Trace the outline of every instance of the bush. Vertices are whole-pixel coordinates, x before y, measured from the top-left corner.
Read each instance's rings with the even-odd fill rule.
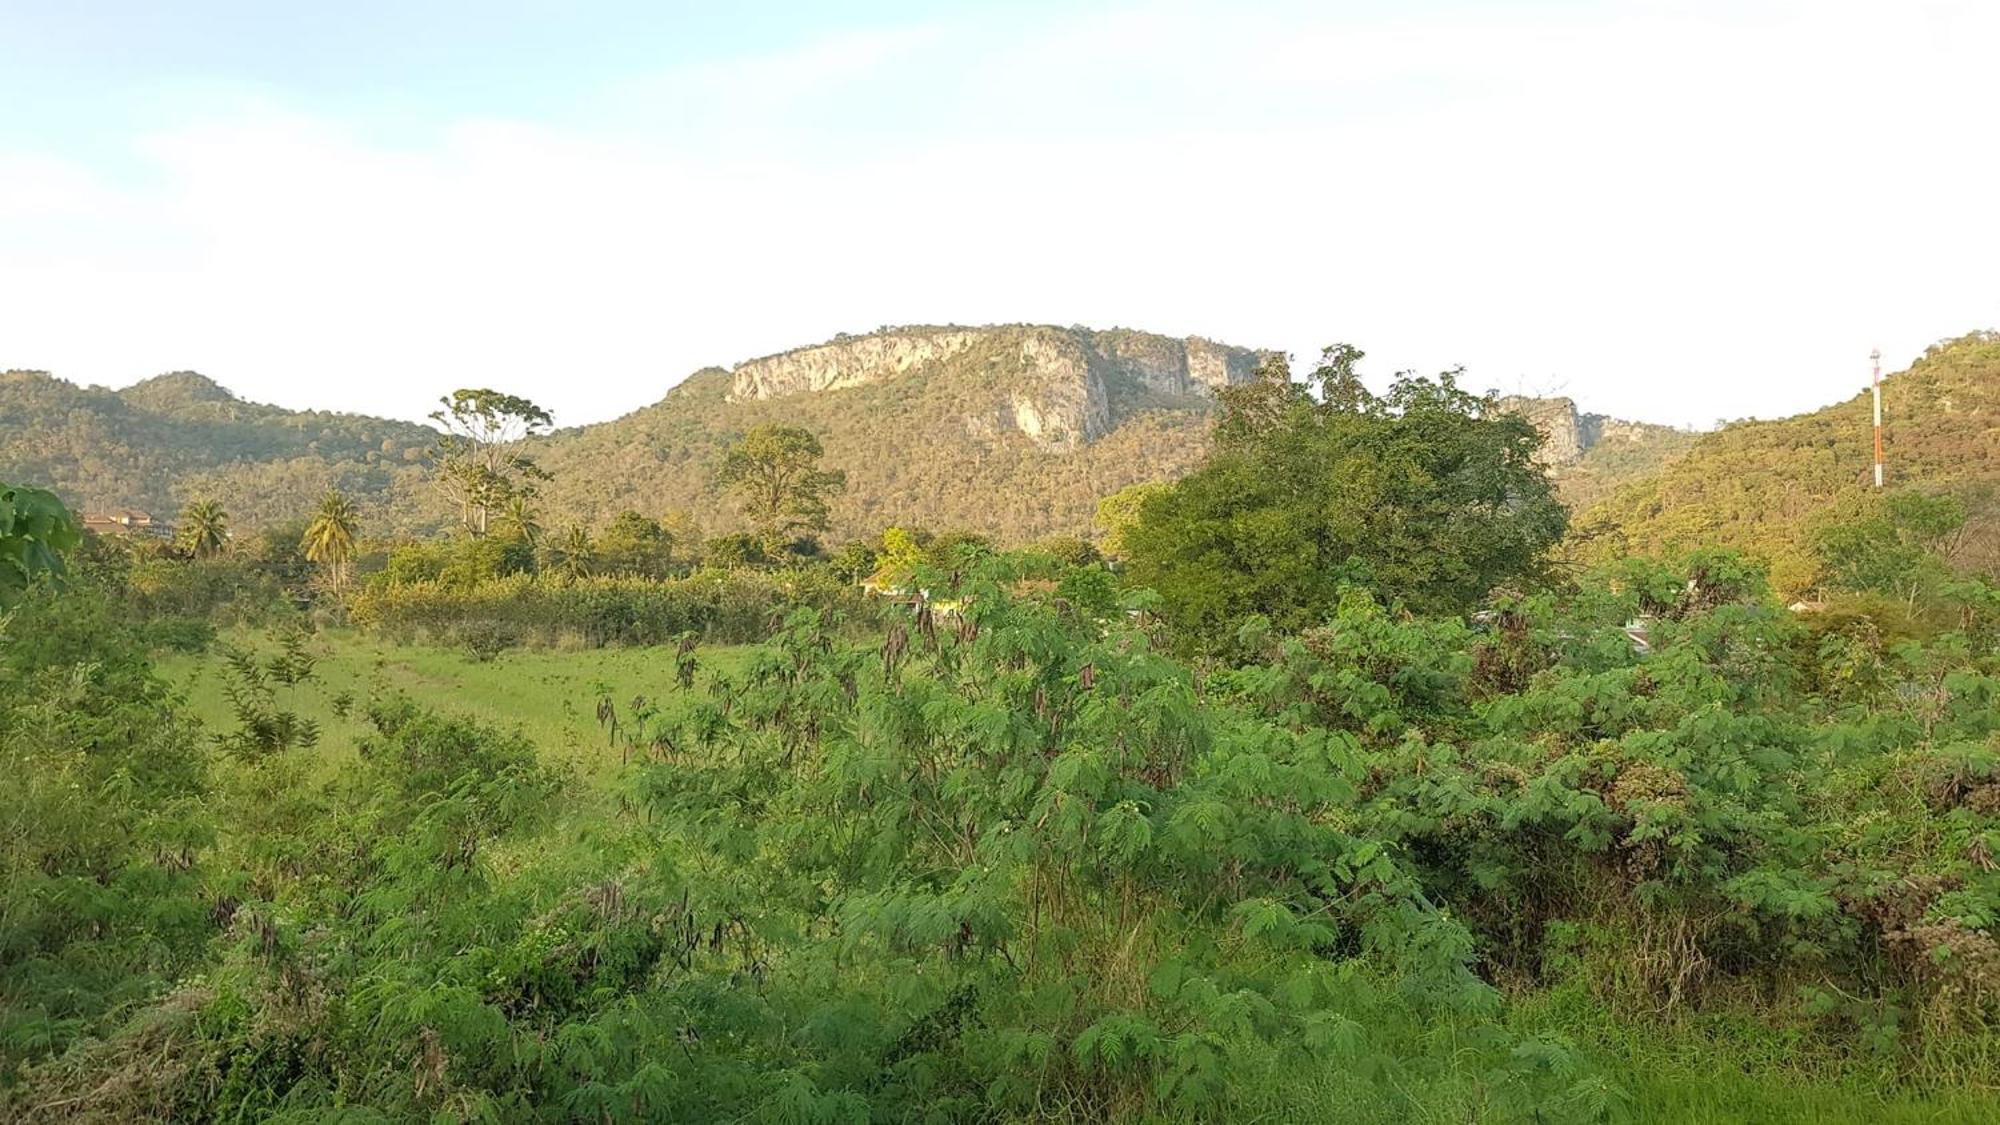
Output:
[[[861,594],[824,569],[775,572],[705,570],[677,580],[602,577],[559,582],[517,575],[464,586],[435,581],[372,584],[352,600],[352,622],[400,638],[471,647],[488,653],[520,644],[557,646],[565,635],[575,634],[589,646],[666,644],[691,631],[710,643],[743,643],[761,639],[786,610],[797,605],[843,607],[863,614],[874,611]]]
[[[520,542],[489,538],[458,537],[446,540],[406,543],[392,550],[375,582],[396,585],[434,583],[453,589],[469,589],[494,579],[532,572],[535,564],[533,548]]]
[[[142,640],[113,593],[84,577],[61,595],[40,584],[11,615],[0,615],[0,778],[0,878],[0,1076],[0,1092],[8,1085],[16,1058],[62,1051],[73,1040],[101,1032],[108,1016],[149,1002],[193,966],[216,930],[204,891],[215,827],[204,802],[211,780],[194,724],[176,712],[174,695],[147,664]]]
[[[166,617],[145,623],[142,634],[148,647],[189,654],[205,652],[213,642],[216,635],[215,627],[206,620],[184,617]]]

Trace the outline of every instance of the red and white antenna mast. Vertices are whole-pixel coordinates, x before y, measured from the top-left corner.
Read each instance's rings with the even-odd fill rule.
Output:
[[[1883,413],[1881,389],[1880,354],[1879,349],[1871,350],[1874,441],[1874,486],[1879,489],[1885,486],[1885,463],[1883,433]]]

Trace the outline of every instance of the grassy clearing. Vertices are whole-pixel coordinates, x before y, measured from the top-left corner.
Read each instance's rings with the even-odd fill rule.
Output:
[[[1883,1125],[1983,1125],[2000,1119],[2000,1096],[1965,1087],[1913,1092],[1884,1085],[1863,1074],[1823,1075],[1801,1071],[1772,1060],[1746,1061],[1730,1054],[1727,1047],[1688,1031],[1626,1028],[1615,1032],[1618,1041],[1581,1043],[1584,1054],[1622,1094],[1613,1120],[1694,1125],[1876,1123]],[[1475,1066],[1464,1066],[1450,1026],[1414,1023],[1401,1033],[1370,1027],[1384,1053],[1408,1052],[1392,1063],[1358,1068],[1335,1067],[1279,1081],[1269,1108],[1255,1118],[1261,1121],[1443,1125],[1517,1118],[1495,1111],[1491,1078]]]
[[[623,714],[636,696],[644,696],[669,715],[687,696],[675,686],[672,648],[612,648],[577,650],[514,650],[480,662],[463,649],[399,644],[349,630],[317,634],[307,647],[320,660],[310,681],[285,690],[284,704],[321,726],[321,746],[330,761],[338,761],[366,731],[369,700],[401,694],[446,713],[522,731],[549,761],[572,764],[582,776],[602,785],[613,779],[623,760],[596,720],[595,707],[600,690],[607,690]],[[226,692],[230,679],[222,645],[276,651],[272,640],[260,632],[246,631],[229,635],[207,654],[164,656],[158,664],[162,675],[185,692],[188,711],[212,731],[226,729],[233,720]],[[748,648],[722,645],[698,653],[702,674],[737,670]]]

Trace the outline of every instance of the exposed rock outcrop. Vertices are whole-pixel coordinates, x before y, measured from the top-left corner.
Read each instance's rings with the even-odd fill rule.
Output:
[[[986,329],[913,329],[908,331],[839,338],[833,341],[744,362],[733,369],[730,401],[769,399],[797,393],[837,390],[896,377],[922,367],[951,359],[981,338]]]
[[[950,383],[965,397],[963,418],[969,434],[987,437],[1014,430],[1050,451],[1072,450],[1109,432],[1129,415],[1170,400],[1181,406],[1220,387],[1252,379],[1263,353],[1196,338],[1182,339],[1132,331],[1007,325],[978,328],[924,326],[884,330],[744,362],[732,370],[729,401],[740,402],[835,391],[909,377]]]
[[[1541,463],[1550,466],[1565,466],[1579,461],[1588,450],[1583,423],[1573,400],[1566,397],[1544,398],[1516,395],[1498,397],[1497,406],[1504,412],[1519,413],[1543,433],[1544,443],[1535,458]]]
[[[1552,468],[1563,468],[1576,464],[1601,445],[1625,443],[1637,445],[1650,444],[1683,436],[1670,427],[1623,420],[1600,414],[1581,413],[1569,397],[1498,396],[1496,401],[1501,410],[1520,414],[1542,431],[1545,441],[1537,456],[1539,462]]]

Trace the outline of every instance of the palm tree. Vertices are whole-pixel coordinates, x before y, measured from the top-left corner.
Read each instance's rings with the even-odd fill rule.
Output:
[[[548,567],[565,578],[574,579],[589,576],[595,557],[595,549],[586,530],[580,526],[572,525],[548,552]]]
[[[544,529],[538,521],[538,513],[531,505],[527,496],[516,494],[510,498],[498,521],[501,527],[516,539],[532,548],[540,547],[545,537]]]
[[[228,515],[218,502],[211,498],[190,502],[182,512],[180,535],[182,545],[198,558],[209,558],[221,552],[228,539]]]
[[[329,489],[324,495],[300,542],[307,560],[328,566],[332,585],[336,590],[344,586],[346,565],[354,555],[357,529],[357,517],[351,501],[337,489]]]

